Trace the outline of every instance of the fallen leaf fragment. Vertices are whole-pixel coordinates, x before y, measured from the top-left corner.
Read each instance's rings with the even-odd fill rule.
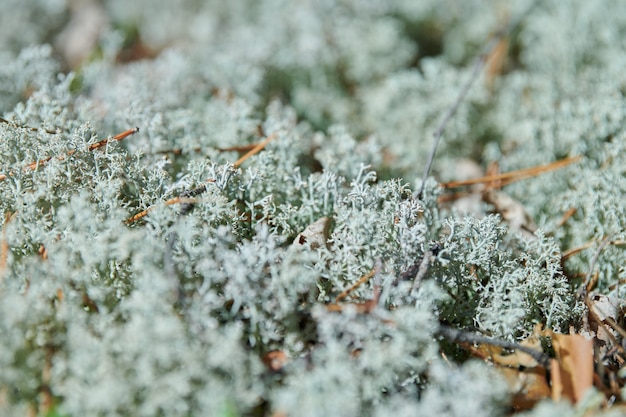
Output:
[[[593,341],[581,335],[574,334],[570,335],[556,334],[552,334],[552,342],[556,357],[551,363],[552,398],[555,402],[563,398],[568,398],[575,404],[583,397],[585,393],[593,384],[593,374],[594,370],[593,355]]]
[[[322,217],[305,228],[305,230],[298,234],[294,240],[292,245],[295,247],[306,247],[315,250],[321,247],[326,246],[330,224],[330,219],[327,217]]]
[[[621,313],[624,302],[622,300],[615,297],[603,295],[598,294],[593,296],[590,301],[592,310],[597,316],[599,320],[604,321],[608,318],[618,321]]]

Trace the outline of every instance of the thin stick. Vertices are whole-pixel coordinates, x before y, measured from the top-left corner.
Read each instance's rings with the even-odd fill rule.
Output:
[[[254,148],[258,144],[251,144],[222,148],[214,148],[220,152],[235,152],[242,153],[247,152]],[[176,155],[181,155],[183,151],[180,149],[171,149],[167,150],[157,151],[160,153],[172,153]],[[202,151],[202,147],[196,147],[191,150],[198,153]]]
[[[357,303],[343,304],[339,304],[335,303],[326,305],[327,311],[332,312],[341,312],[345,310],[349,305],[355,308],[357,313],[362,314],[367,314],[371,313],[375,310],[378,305],[380,298],[380,289],[375,286],[373,298],[364,302]]]
[[[475,81],[494,50],[499,44],[501,40],[510,34],[521,22],[534,6],[534,1],[526,12],[521,14],[517,20],[512,21],[506,26],[495,34],[489,42],[485,46],[478,57],[475,60],[472,72],[469,79],[461,90],[455,101],[449,109],[433,134],[434,142],[432,149],[427,161],[419,191],[417,195],[421,200],[426,180],[430,172],[438,146],[444,130],[449,122],[457,111]]]
[[[626,330],[619,325],[614,319],[610,317],[605,317],[605,322],[612,328],[619,333],[622,337],[624,340],[626,337]],[[620,347],[623,352],[623,347],[622,349],[620,345]]]
[[[486,344],[503,348],[503,349],[516,350],[523,352],[529,355],[545,368],[550,369],[550,357],[542,352],[533,349],[519,344],[503,340],[490,338],[463,330],[450,327],[444,325],[440,325],[437,331],[439,335],[453,342],[469,343],[476,344]]]
[[[561,256],[562,262],[577,254],[593,246],[597,242],[591,241],[575,248],[569,249],[563,252]],[[617,246],[621,246],[626,244],[626,241],[622,240],[614,240],[608,242],[608,245]]]
[[[526,178],[536,176],[540,174],[563,168],[571,164],[581,160],[581,156],[575,156],[557,161],[544,165],[522,169],[494,175],[490,175],[466,180],[448,182],[440,185],[444,188],[456,188],[470,185],[488,183],[496,181],[502,181],[502,185],[507,185],[513,182]]]
[[[566,211],[562,217],[557,225],[558,228],[563,227],[570,218],[576,213],[577,209],[576,207],[572,207]]]
[[[153,210],[155,206],[151,206],[125,220],[125,224],[130,224],[141,219],[149,214],[149,212]],[[166,205],[170,205],[178,203],[179,197],[175,197],[165,202]]]

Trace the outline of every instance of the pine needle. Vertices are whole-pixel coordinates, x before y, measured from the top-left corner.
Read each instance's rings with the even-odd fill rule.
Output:
[[[544,165],[493,175],[489,175],[477,178],[465,180],[448,182],[440,184],[444,188],[455,188],[478,184],[486,184],[497,181],[500,181],[502,186],[510,184],[517,181],[535,176],[565,167],[581,160],[581,156],[576,156],[557,161]]]

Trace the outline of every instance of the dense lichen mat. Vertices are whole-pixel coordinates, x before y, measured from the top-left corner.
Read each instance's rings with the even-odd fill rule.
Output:
[[[626,3],[606,1],[327,0],[323,1],[122,1],[8,0],[0,33],[0,365],[0,414],[42,416],[394,416],[621,415],[625,404],[624,327],[626,220],[622,197],[626,192]]]

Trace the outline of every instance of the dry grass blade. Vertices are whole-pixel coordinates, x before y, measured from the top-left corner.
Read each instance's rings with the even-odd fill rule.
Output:
[[[357,314],[369,314],[373,312],[377,307],[379,303],[380,294],[380,290],[378,287],[374,287],[374,295],[372,299],[363,302],[355,303],[340,304],[334,303],[326,305],[327,311],[332,312],[342,312],[349,308],[354,308]]]
[[[576,213],[577,209],[576,207],[573,207],[571,208],[565,212],[561,219],[558,223],[557,226],[560,227],[564,226],[571,217]]]

